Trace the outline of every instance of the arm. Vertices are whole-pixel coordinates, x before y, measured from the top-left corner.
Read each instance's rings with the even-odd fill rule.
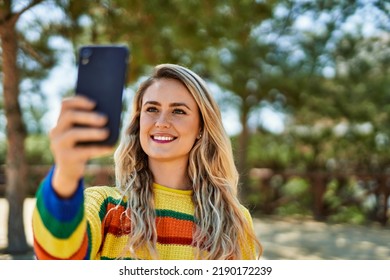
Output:
[[[90,254],[88,242],[90,233],[89,227],[85,217],[84,204],[83,184],[82,180],[87,162],[91,158],[104,155],[112,152],[112,147],[106,147],[93,145],[83,146],[76,145],[80,141],[97,141],[105,139],[108,135],[108,131],[104,128],[107,118],[93,111],[95,103],[81,95],[63,100],[61,110],[56,126],[50,132],[51,151],[54,157],[55,166],[44,180],[37,194],[37,203],[33,214],[34,240],[35,251],[38,258],[73,258],[77,259],[88,258]]]
[[[88,192],[84,191],[83,181],[80,180],[76,191],[71,197],[64,199],[56,194],[51,184],[52,179],[55,167],[54,167],[42,183],[37,193],[37,202],[33,214],[34,249],[37,259],[96,259],[102,240],[102,220],[100,216],[102,207],[104,208],[106,197],[104,191],[96,191]]]
[[[65,199],[59,196],[54,190],[51,184],[55,166],[42,183],[37,193],[37,202],[33,214],[34,250],[38,259],[83,259],[88,258],[88,245],[87,224],[84,213],[84,206],[83,183],[80,179],[77,189],[71,197]]]

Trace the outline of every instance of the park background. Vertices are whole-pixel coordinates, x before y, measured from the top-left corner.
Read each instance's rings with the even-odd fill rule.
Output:
[[[237,166],[241,175],[240,197],[254,217],[256,231],[264,246],[264,259],[390,259],[389,210],[390,180],[389,121],[390,101],[390,2],[376,0],[333,0],[207,1],[143,1],[97,0],[91,1],[53,0],[2,0],[0,4],[1,68],[0,109],[0,246],[3,258],[32,258],[31,212],[37,187],[53,161],[49,148],[48,133],[55,123],[61,99],[74,93],[77,51],[81,46],[89,44],[123,44],[129,46],[132,53],[124,97],[124,115],[128,113],[131,99],[138,84],[154,65],[162,63],[177,63],[192,69],[206,79],[221,108],[225,127],[232,140]],[[91,160],[86,177],[87,185],[113,184],[112,157]]]

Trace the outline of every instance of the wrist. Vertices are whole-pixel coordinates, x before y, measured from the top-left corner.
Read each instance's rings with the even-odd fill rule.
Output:
[[[69,198],[73,196],[73,195],[76,191],[79,185],[79,182],[81,178],[73,176],[66,174],[59,166],[55,166],[54,173],[52,179],[52,185],[53,189],[59,197],[64,198]]]

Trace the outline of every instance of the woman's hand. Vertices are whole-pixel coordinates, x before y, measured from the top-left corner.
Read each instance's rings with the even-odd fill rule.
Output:
[[[106,139],[109,135],[109,131],[104,126],[107,121],[106,117],[94,111],[95,103],[83,96],[78,95],[63,100],[61,110],[57,124],[50,132],[51,149],[56,166],[52,183],[55,190],[59,196],[66,198],[71,196],[76,191],[79,179],[83,177],[87,161],[92,158],[107,155],[113,152],[113,147],[109,147],[96,145],[75,145],[79,142],[100,141]]]

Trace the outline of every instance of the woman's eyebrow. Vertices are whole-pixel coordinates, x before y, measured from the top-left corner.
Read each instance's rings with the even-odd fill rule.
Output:
[[[191,109],[186,103],[182,102],[173,102],[175,103],[171,103],[170,102],[169,107],[185,107],[189,110],[192,111]],[[150,100],[152,101],[147,101],[142,105],[144,106],[148,105],[163,106],[157,101],[156,101]]]
[[[146,101],[143,105],[143,106],[148,105],[152,105],[161,106],[161,104],[159,102],[155,101]]]
[[[168,106],[173,107],[179,107],[183,106],[187,108],[187,109],[191,111],[190,107],[185,103],[183,102],[174,102],[176,103],[172,103]]]

